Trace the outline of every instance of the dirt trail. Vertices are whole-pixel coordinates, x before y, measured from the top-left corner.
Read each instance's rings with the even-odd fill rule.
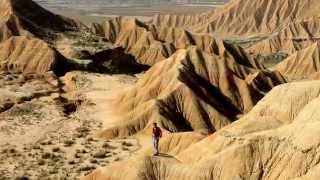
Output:
[[[92,86],[92,90],[83,93],[89,100],[95,104],[95,108],[90,109],[94,111],[90,115],[92,119],[95,119],[103,123],[103,128],[111,127],[115,123],[113,122],[116,118],[112,116],[112,109],[110,104],[117,94],[121,93],[123,91],[127,88],[129,88],[134,84],[136,79],[133,77],[125,75],[116,75],[112,76],[103,76],[105,77],[94,76],[88,77],[90,82],[91,81],[95,83]]]

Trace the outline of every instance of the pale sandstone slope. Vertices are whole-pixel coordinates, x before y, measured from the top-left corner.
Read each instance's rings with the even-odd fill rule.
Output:
[[[274,67],[274,69],[275,69],[288,78],[292,80],[298,80],[309,79],[309,78],[320,70],[320,54],[319,50],[320,48],[318,43],[314,43],[314,44],[302,50],[296,52]]]
[[[320,17],[314,17],[303,20],[299,20],[291,23],[279,32],[279,33],[248,48],[246,50],[250,53],[261,54],[266,54],[275,53],[280,51],[288,54],[292,54],[296,51],[303,49],[315,42],[319,42],[320,38]]]
[[[165,180],[173,179],[200,179],[202,180],[209,179],[317,179],[320,175],[316,172],[319,168],[319,121],[318,108],[320,101],[320,81],[313,81],[311,82],[304,82],[282,85],[275,88],[263,99],[254,107],[252,111],[236,122],[231,125],[177,153],[171,153],[169,149],[165,148],[169,143],[165,140],[161,143],[162,152],[174,155],[168,156],[152,157],[144,153],[125,161],[99,169],[83,179],[92,179],[96,180],[105,179],[167,179]],[[167,138],[172,139],[169,135]],[[187,137],[184,141],[188,141]]]
[[[316,0],[297,0],[293,1],[289,0],[257,0],[253,1],[241,0],[234,0],[232,1],[216,11],[213,16],[206,25],[194,28],[196,32],[209,33],[224,35],[247,35],[257,33],[270,33],[274,32],[278,30],[289,23],[300,18],[313,16],[313,14],[306,14],[305,11],[311,12],[315,8],[319,7],[319,2]]]
[[[197,25],[206,24],[209,20],[209,19],[213,17],[217,11],[216,10],[212,10],[204,13],[199,14],[187,15],[189,14],[183,15],[177,15],[173,14],[167,15],[163,15],[159,14],[155,15],[149,23],[153,24],[157,26],[166,27],[177,27],[186,28],[191,27]]]
[[[176,49],[171,43],[161,42],[154,38],[153,34],[149,31],[146,25],[139,21],[135,19],[119,17],[105,22],[103,26],[103,30],[102,35],[109,41],[113,43],[117,46],[123,47],[127,52],[131,54],[136,58],[138,63],[149,65],[153,65],[159,61],[167,58],[174,53]]]
[[[16,73],[37,73],[41,74],[49,71],[53,71],[58,74],[60,74],[66,71],[66,59],[58,52],[54,49],[50,47],[47,43],[39,39],[32,38],[21,36],[17,37],[12,37],[9,39],[0,43],[0,70],[7,72]]]
[[[310,76],[310,80],[320,80],[320,71],[319,71],[315,73]]]

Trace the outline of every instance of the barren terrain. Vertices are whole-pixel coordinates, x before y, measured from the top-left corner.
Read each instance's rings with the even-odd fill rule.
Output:
[[[98,167],[126,158],[140,148],[139,141],[134,138],[130,138],[110,140],[104,140],[96,138],[96,134],[103,126],[103,122],[108,124],[108,113],[109,102],[117,92],[129,87],[136,81],[135,77],[124,75],[104,75],[89,73],[73,72],[65,76],[71,83],[63,87],[55,80],[48,82],[42,77],[25,77],[21,75],[1,75],[1,99],[6,99],[1,106],[1,119],[0,124],[1,132],[0,149],[1,153],[0,158],[0,175],[1,179],[9,179],[21,177],[27,177],[31,179],[75,179],[85,174]],[[61,88],[66,88],[67,92],[61,93]],[[63,78],[61,83],[65,84]]]

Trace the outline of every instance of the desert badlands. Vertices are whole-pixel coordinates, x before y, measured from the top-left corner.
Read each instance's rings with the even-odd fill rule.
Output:
[[[185,14],[156,14],[147,18],[138,18],[125,16],[109,17],[102,22],[93,22],[89,24],[53,13],[31,0],[0,0],[0,180],[67,180],[71,179],[92,180],[305,180],[320,180],[320,0],[234,0],[208,11]],[[153,122],[157,122],[164,133],[160,141],[160,155],[154,155],[151,138]]]

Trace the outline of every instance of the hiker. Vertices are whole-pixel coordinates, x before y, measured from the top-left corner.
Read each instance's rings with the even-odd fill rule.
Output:
[[[155,153],[154,155],[158,155],[159,153],[159,141],[162,136],[162,132],[160,128],[157,125],[157,123],[153,123],[152,135],[153,145]]]

